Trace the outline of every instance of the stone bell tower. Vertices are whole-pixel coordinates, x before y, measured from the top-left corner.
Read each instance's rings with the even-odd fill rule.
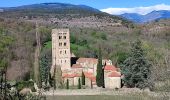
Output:
[[[69,69],[71,68],[71,64],[70,49],[70,36],[69,29],[52,29],[52,68],[54,68],[54,66],[60,66],[62,71],[65,70]]]

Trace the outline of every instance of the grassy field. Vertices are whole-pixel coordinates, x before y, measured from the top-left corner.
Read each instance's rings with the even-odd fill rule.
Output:
[[[80,96],[76,95],[78,96],[73,95],[71,96],[49,96],[48,95],[47,100],[170,100],[167,98],[162,98],[164,97],[160,98],[145,96],[141,96],[143,95],[139,96],[135,95],[136,96],[128,95],[125,96],[121,95],[123,96],[111,95],[96,95],[84,96],[80,95],[82,96],[78,95]]]

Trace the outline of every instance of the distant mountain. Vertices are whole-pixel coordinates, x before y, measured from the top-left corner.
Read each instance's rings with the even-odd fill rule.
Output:
[[[122,17],[135,22],[138,23],[142,23],[149,22],[162,19],[166,19],[170,18],[170,11],[166,10],[162,10],[158,11],[153,11],[145,15],[142,15],[134,13],[126,13],[119,16],[123,16]]]
[[[111,15],[107,13],[101,12],[100,10],[84,5],[77,5],[62,3],[40,3],[42,4],[37,4],[27,5],[16,7],[6,7],[1,9],[4,9],[4,16],[13,17],[30,16],[28,15],[33,16],[45,16],[43,15],[47,16],[48,14],[53,15],[55,14],[72,15],[70,16],[74,15],[78,15],[79,17],[86,16],[96,15],[103,16],[108,16],[113,17],[119,19],[123,19],[117,16]],[[14,16],[11,16],[12,15]]]
[[[78,22],[78,21],[80,22],[82,21],[90,23],[90,21],[93,25],[99,26],[103,26],[105,24],[104,26],[114,25],[120,25],[120,24],[124,26],[132,26],[132,22],[125,19],[119,16],[111,15],[107,13],[103,12],[100,11],[100,10],[84,5],[77,5],[62,3],[40,3],[42,4],[38,4],[26,5],[17,7],[13,7],[1,8],[5,10],[4,11],[2,15],[1,13],[0,16],[7,18],[14,18],[18,19],[21,18],[25,19],[26,18],[30,20],[43,18],[47,20],[48,19],[50,20],[50,18],[56,18],[55,21],[53,20],[50,21],[57,22],[71,21],[73,21],[69,23]],[[100,22],[102,25],[99,25]],[[97,25],[96,25],[97,21],[98,23]],[[112,24],[109,24],[110,22]],[[107,24],[104,23],[109,23]],[[79,26],[81,26],[80,24]],[[118,24],[115,24],[116,23]]]
[[[0,9],[0,12],[3,12],[3,9]]]
[[[121,15],[122,17],[135,22],[141,22],[142,20],[142,18],[143,16],[139,14],[133,13],[126,13]]]
[[[31,14],[38,14],[36,15],[40,14],[45,13],[43,14],[47,13],[51,13],[50,14],[54,13],[61,14],[81,14],[85,13],[85,14],[89,13],[87,14],[94,13],[99,13],[100,11],[96,9],[83,5],[76,5],[61,3],[42,3],[40,4],[24,5],[25,6],[14,7],[2,8],[5,10],[3,11],[8,13],[12,12],[15,12],[16,14],[19,13],[26,14],[24,13]]]

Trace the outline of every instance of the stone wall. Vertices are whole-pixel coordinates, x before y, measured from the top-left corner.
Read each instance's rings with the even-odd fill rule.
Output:
[[[105,77],[105,88],[115,89],[116,88],[121,88],[121,77]]]

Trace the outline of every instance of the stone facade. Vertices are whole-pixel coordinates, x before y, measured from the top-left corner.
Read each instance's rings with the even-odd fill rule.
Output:
[[[71,68],[70,53],[70,36],[69,29],[53,29],[52,32],[52,70],[54,69],[54,65],[55,67],[56,65],[61,67],[61,71],[62,70],[70,69]]]
[[[106,88],[112,89],[121,88],[121,83],[120,85],[121,81],[121,77],[106,77],[105,80],[105,88]]]
[[[74,54],[71,54],[70,51],[70,36],[69,29],[53,29],[52,32],[52,61],[51,74],[55,73],[54,72],[54,68],[57,66],[61,67],[62,74],[62,78],[65,84],[68,78],[69,82],[69,85],[72,86],[77,86],[78,84],[78,79],[81,78],[83,72],[85,76],[85,86],[90,88],[97,87],[96,85],[96,81],[97,69],[98,59],[94,58],[78,58],[76,62],[76,63],[71,66],[71,56],[72,58]],[[112,88],[110,89],[116,88],[120,88],[121,86],[121,74],[118,69],[114,65],[113,67],[112,61],[107,59],[103,59],[102,62],[104,70],[105,86],[107,88]]]

